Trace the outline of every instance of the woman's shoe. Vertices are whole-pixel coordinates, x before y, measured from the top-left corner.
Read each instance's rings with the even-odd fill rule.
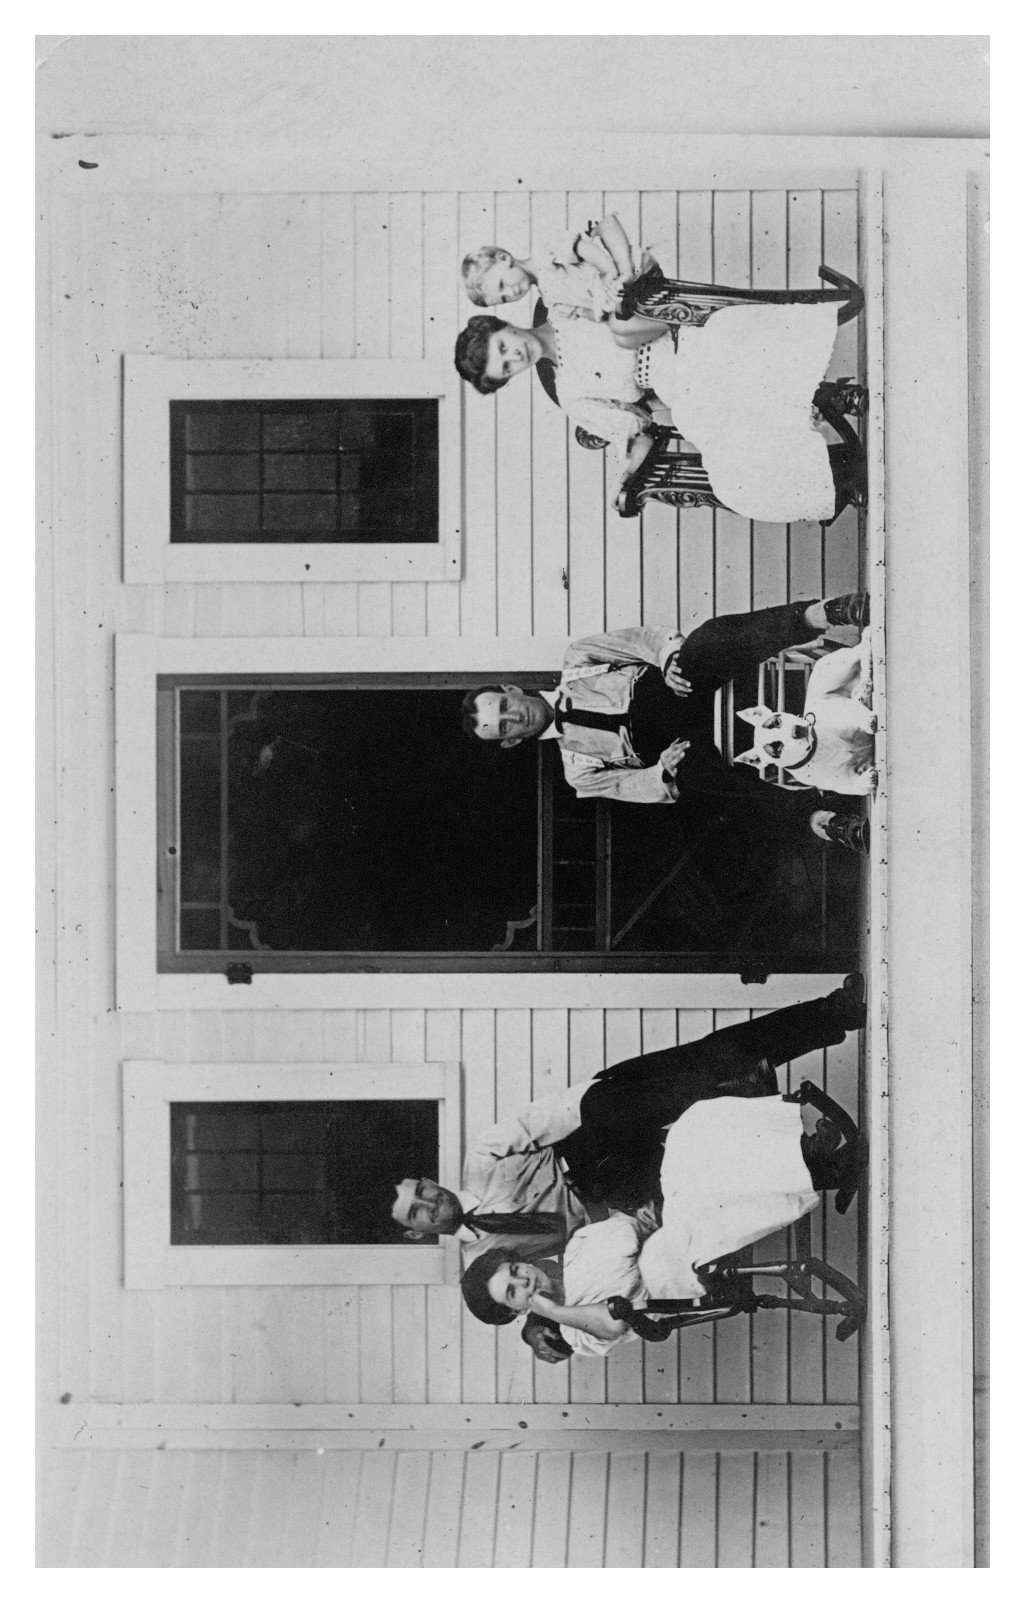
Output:
[[[856,592],[851,594],[831,598],[823,602],[824,609],[828,625],[834,627],[851,625],[861,629],[870,622],[870,598],[868,592]]]
[[[834,813],[822,825],[827,839],[832,843],[857,853],[867,855],[870,848],[870,827],[869,820],[852,813]]]
[[[847,975],[842,986],[830,994],[826,999],[825,1005],[831,1021],[847,1032],[863,1028],[867,1019],[866,996],[866,982],[863,974],[857,971]]]
[[[868,498],[867,468],[863,455],[855,451],[849,444],[827,447],[835,489],[835,508],[833,517],[830,522],[835,521],[849,505],[860,511],[867,509]]]
[[[867,415],[869,407],[869,397],[867,389],[854,381],[852,377],[841,377],[834,381],[832,386],[838,403],[845,415],[861,418]]]
[[[834,1189],[836,1211],[842,1214],[847,1211],[858,1190],[861,1176],[868,1164],[869,1156],[868,1143],[846,1110],[812,1082],[804,1080],[797,1091],[784,1099],[811,1105],[822,1113],[829,1128],[825,1133],[821,1145],[833,1142],[832,1130],[843,1136],[843,1144],[827,1154],[816,1149],[819,1129],[812,1136],[802,1135],[801,1146],[815,1189]]]

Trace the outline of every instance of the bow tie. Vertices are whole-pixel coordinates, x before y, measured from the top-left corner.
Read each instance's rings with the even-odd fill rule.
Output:
[[[556,733],[561,734],[566,724],[603,730],[607,732],[619,733],[624,724],[628,722],[628,713],[618,714],[607,714],[574,709],[573,704],[569,697],[563,696],[556,702],[554,710]]]
[[[527,1213],[482,1213],[473,1210],[463,1215],[463,1223],[470,1228],[483,1234],[537,1236],[563,1235],[565,1229],[564,1220],[560,1214],[543,1212]]]

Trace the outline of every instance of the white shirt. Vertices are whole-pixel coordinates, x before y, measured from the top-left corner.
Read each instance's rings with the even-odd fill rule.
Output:
[[[660,763],[645,768],[632,747],[627,726],[634,690],[641,672],[650,665],[662,671],[685,638],[679,631],[640,627],[591,636],[572,643],[568,650],[558,691],[541,693],[553,708],[560,696],[569,696],[577,709],[606,714],[624,714],[624,726],[619,732],[568,725],[558,735],[553,721],[540,737],[558,739],[567,780],[580,797],[598,796],[616,800],[665,805],[678,799],[677,789],[664,783]]]
[[[482,1133],[468,1146],[463,1169],[463,1186],[458,1195],[464,1212],[477,1209],[485,1213],[519,1213],[558,1212],[563,1227],[552,1236],[478,1234],[465,1224],[456,1231],[468,1261],[492,1247],[514,1247],[527,1259],[559,1251],[564,1239],[590,1220],[584,1205],[569,1185],[564,1164],[552,1147],[580,1127],[580,1099],[594,1081],[589,1078],[556,1095],[536,1100]]]

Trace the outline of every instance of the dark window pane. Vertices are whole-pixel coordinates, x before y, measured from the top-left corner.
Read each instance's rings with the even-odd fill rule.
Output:
[[[256,718],[232,724],[229,748],[229,841],[226,898],[238,927],[251,922],[258,943],[273,950],[320,951],[488,950],[504,940],[508,921],[526,919],[537,900],[537,746],[498,753],[464,737],[459,720],[460,691],[307,690],[261,692]],[[380,763],[381,731],[386,729],[389,748],[403,754],[399,765]]]
[[[183,1228],[177,1236],[172,1228],[172,1244],[208,1244],[212,1243],[257,1244],[265,1240],[265,1232],[260,1216],[259,1199],[255,1193],[236,1195],[228,1193],[203,1193],[186,1198],[181,1209],[186,1214],[192,1227],[187,1231]]]
[[[355,399],[342,401],[171,403],[171,542],[293,542],[342,540],[363,543],[436,543],[438,539],[438,400]],[[333,498],[337,489],[349,497],[339,508]]]
[[[186,1189],[190,1191],[221,1191],[256,1192],[260,1187],[260,1159],[256,1152],[239,1151],[221,1152],[204,1150],[187,1154],[185,1164]]]
[[[438,1178],[438,1107],[435,1101],[386,1101],[173,1104],[171,1110],[172,1244],[297,1243],[401,1244],[401,1236],[389,1217],[395,1181],[408,1175]],[[255,1136],[255,1149],[243,1150]]]
[[[261,1117],[261,1138],[266,1152],[283,1154],[297,1152],[324,1153],[331,1137],[333,1114],[324,1114],[321,1103],[283,1103],[280,1111],[267,1110]]]
[[[290,455],[264,454],[264,490],[275,492],[333,492],[335,488],[335,455],[297,454]]]
[[[296,412],[269,412],[263,416],[263,446],[265,451],[333,451],[335,446],[336,424],[335,412],[331,411],[305,413]]]
[[[259,527],[259,498],[254,495],[189,495],[185,497],[186,530],[192,534],[211,534],[223,537],[238,537],[251,533],[256,533]]]
[[[337,500],[334,495],[265,495],[263,500],[264,514],[263,521],[266,532],[296,532],[307,530],[322,532],[326,537],[335,530]]]
[[[258,492],[260,487],[259,476],[259,455],[254,454],[228,454],[186,455],[186,489],[191,492]]]
[[[363,459],[359,456],[354,455],[350,456],[341,455],[337,458],[338,476],[337,480],[339,489],[343,491],[358,491],[361,485],[363,474]]]
[[[179,917],[179,942],[181,950],[190,951],[217,951],[220,947],[220,914],[218,909],[199,909],[183,907]]]
[[[273,1192],[284,1191],[323,1190],[326,1185],[326,1176],[322,1165],[311,1163],[309,1153],[301,1151],[293,1154],[281,1153],[266,1153],[261,1161],[263,1190]]]
[[[180,729],[183,735],[206,733],[216,735],[220,732],[220,692],[181,690],[178,699]]]
[[[338,421],[338,446],[340,450],[361,452],[373,449],[377,438],[376,426],[377,414],[372,403],[358,402],[340,403]]]
[[[259,413],[229,403],[206,408],[188,408],[185,421],[184,440],[187,449],[208,451],[229,450],[256,450],[259,445]]]
[[[219,904],[221,893],[221,746],[219,737],[183,737],[180,749],[179,847],[182,901],[211,901]],[[198,928],[189,939],[200,937]],[[204,936],[201,943],[205,950],[207,942]]]
[[[342,532],[351,536],[355,535],[360,528],[361,522],[362,503],[360,496],[353,494],[344,494],[339,497],[339,526]]]
[[[190,1149],[215,1151],[237,1149],[257,1150],[260,1142],[260,1123],[258,1113],[247,1111],[245,1104],[239,1104],[240,1110],[227,1113],[220,1110],[224,1104],[200,1104],[202,1110],[188,1115],[188,1142]]]

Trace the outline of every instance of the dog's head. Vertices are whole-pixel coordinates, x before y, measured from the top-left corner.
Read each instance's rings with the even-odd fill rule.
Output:
[[[806,713],[799,716],[788,712],[776,712],[762,705],[738,711],[737,716],[754,727],[754,743],[752,749],[737,756],[734,761],[762,769],[771,765],[789,768],[803,762],[809,755],[813,740],[812,730],[815,720],[814,713]]]

